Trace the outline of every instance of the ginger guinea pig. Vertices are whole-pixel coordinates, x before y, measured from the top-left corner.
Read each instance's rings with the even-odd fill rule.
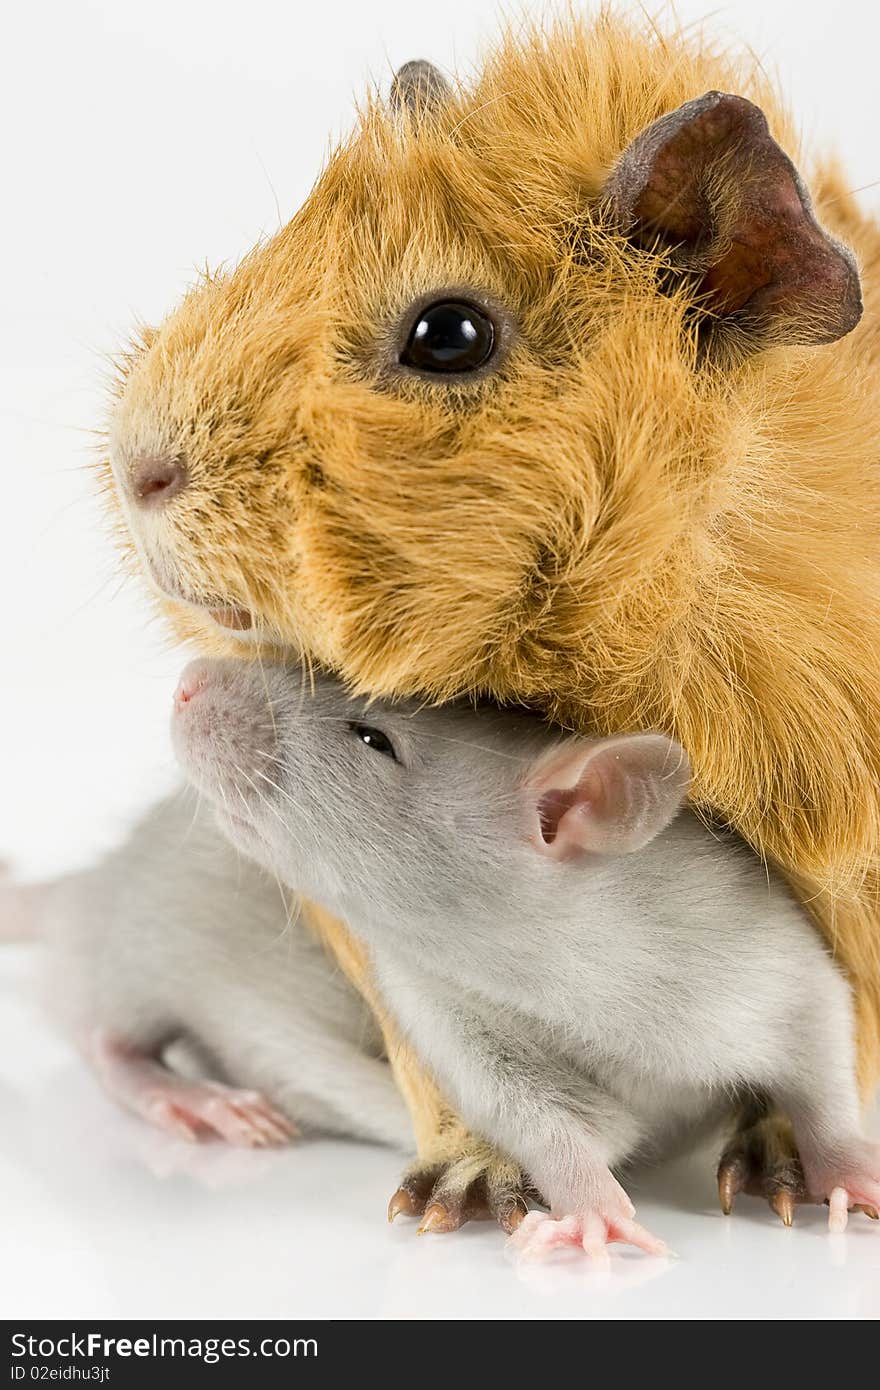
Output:
[[[373,99],[291,223],[232,270],[207,279],[126,359],[110,429],[109,466],[134,545],[180,632],[215,650],[256,652],[260,638],[335,670],[358,692],[444,699],[474,692],[528,703],[579,732],[661,728],[691,752],[694,803],[723,817],[786,873],[828,931],[857,984],[865,1080],[875,1072],[880,991],[877,854],[880,837],[880,369],[878,226],[860,213],[831,165],[804,165],[788,116],[753,64],[721,56],[696,38],[604,18],[504,40],[472,87],[452,87],[425,63],[400,70],[388,103]]]

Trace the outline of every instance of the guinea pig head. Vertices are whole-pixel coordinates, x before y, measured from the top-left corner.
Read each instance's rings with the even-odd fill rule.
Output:
[[[370,103],[354,136],[336,152],[301,212],[235,269],[205,279],[127,359],[109,433],[115,491],[139,555],[182,633],[220,650],[246,635],[288,647],[339,672],[358,690],[385,695],[487,691],[502,699],[544,698],[575,670],[583,690],[604,666],[621,670],[614,634],[681,620],[693,591],[695,566],[711,567],[714,522],[764,446],[755,438],[767,420],[763,373],[800,371],[805,349],[848,333],[860,314],[859,287],[852,257],[819,227],[800,179],[755,104],[705,88],[706,74],[741,80],[682,41],[675,55],[632,30],[608,22],[505,45],[470,92],[452,88],[427,64],[409,64],[396,78],[391,101]]]

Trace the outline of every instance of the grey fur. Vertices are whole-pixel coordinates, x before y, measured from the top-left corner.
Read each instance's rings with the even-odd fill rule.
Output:
[[[646,831],[638,854],[586,854],[556,863],[535,848],[532,785],[556,758],[582,746],[525,715],[353,700],[326,676],[208,661],[187,677],[197,694],[176,716],[174,736],[179,756],[200,789],[216,802],[222,826],[244,849],[351,924],[373,953],[379,986],[401,1025],[470,1125],[516,1158],[560,1213],[614,1200],[609,1171],[640,1153],[660,1152],[749,1093],[775,1100],[793,1122],[809,1182],[822,1183],[839,1155],[861,1154],[850,990],[819,937],[783,883],[734,838],[713,835],[687,810],[676,815],[685,781],[674,763],[682,751],[669,743],[670,768],[646,771]],[[352,721],[378,727],[392,740],[398,762],[367,745]]]
[[[406,113],[417,116],[436,111],[446,104],[451,94],[450,84],[435,66],[425,60],[419,59],[406,62],[396,72],[391,84],[390,99],[392,109],[399,114]]]
[[[50,1004],[89,1059],[93,1059],[93,1038],[102,1034],[135,1053],[159,1056],[172,1047],[211,1079],[260,1091],[298,1126],[410,1147],[410,1127],[370,1014],[317,941],[291,915],[296,905],[272,877],[238,853],[217,830],[214,814],[188,791],[158,805],[136,826],[126,843],[93,869],[40,888],[3,887],[4,918],[16,914],[15,933],[43,938],[47,946]]]

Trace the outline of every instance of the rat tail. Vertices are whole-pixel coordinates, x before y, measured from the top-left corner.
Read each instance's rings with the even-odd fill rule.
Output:
[[[50,890],[49,884],[21,884],[14,881],[8,866],[0,861],[0,944],[34,941],[40,938],[40,923],[42,908]]]

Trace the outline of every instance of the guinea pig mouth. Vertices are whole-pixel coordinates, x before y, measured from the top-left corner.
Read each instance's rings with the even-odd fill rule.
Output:
[[[225,630],[247,637],[254,634],[254,617],[246,608],[234,605],[194,599],[175,587],[161,585],[162,590],[167,596],[208,617],[217,625]]]
[[[147,571],[154,585],[165,597],[207,616],[217,625],[228,631],[244,635],[252,635],[254,630],[254,617],[246,608],[232,603],[224,603],[214,598],[205,599],[195,598],[174,578],[163,572],[157,572],[157,566],[147,558]]]
[[[236,632],[250,632],[253,628],[253,620],[251,614],[243,608],[227,606],[205,606],[204,611],[206,611],[213,621],[226,629]]]

